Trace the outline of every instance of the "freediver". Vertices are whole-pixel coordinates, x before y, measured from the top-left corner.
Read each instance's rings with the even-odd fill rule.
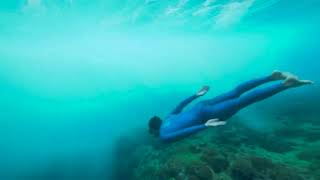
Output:
[[[194,100],[206,94],[209,90],[209,86],[203,86],[196,94],[189,97],[180,103],[167,117],[164,121],[157,116],[152,117],[149,121],[149,132],[158,137],[165,142],[178,140],[187,136],[208,128],[209,127],[213,127],[225,125],[227,120],[242,109],[250,105],[263,100],[281,92],[285,90],[306,85],[313,84],[313,82],[309,80],[301,80],[296,76],[290,73],[277,71],[275,71],[270,75],[255,79],[242,83],[232,90],[228,92],[208,100],[201,101],[188,110],[182,111],[186,106]],[[272,82],[275,81],[280,81],[268,87],[252,90],[254,91],[248,92],[248,91],[266,83]]]

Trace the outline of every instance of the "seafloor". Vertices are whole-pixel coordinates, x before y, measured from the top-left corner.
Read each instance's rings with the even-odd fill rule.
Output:
[[[114,179],[119,180],[305,180],[320,180],[320,119],[319,98],[314,95],[309,95],[309,97],[297,96],[290,98],[283,98],[278,101],[270,101],[260,107],[263,112],[270,115],[267,119],[277,125],[269,130],[263,131],[249,127],[243,123],[245,115],[232,118],[225,126],[212,130],[207,130],[177,142],[166,144],[161,143],[156,139],[149,136],[144,136],[143,133],[132,133],[118,140],[115,152],[114,161]]]

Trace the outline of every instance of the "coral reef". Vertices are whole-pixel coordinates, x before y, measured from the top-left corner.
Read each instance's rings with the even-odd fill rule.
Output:
[[[249,160],[245,159],[237,159],[233,164],[231,170],[231,175],[233,179],[238,180],[248,180],[255,179],[257,176],[256,172]]]
[[[301,113],[285,111],[282,113],[276,114],[273,119],[274,123],[279,125],[269,131],[263,131],[251,128],[242,123],[243,119],[235,116],[228,125],[214,129],[198,133],[180,141],[168,144],[164,144],[155,138],[149,140],[142,143],[127,144],[123,146],[127,151],[128,157],[120,157],[126,161],[117,161],[118,167],[122,168],[119,174],[126,174],[126,177],[116,178],[114,180],[120,180],[124,178],[127,180],[320,180],[320,124],[315,120],[318,116],[309,116],[306,121],[299,120],[299,117],[303,117]],[[125,151],[120,149],[117,151]]]
[[[279,163],[275,163],[268,159],[260,157],[252,156],[253,157],[248,157],[239,159],[235,161],[231,169],[231,174],[234,180],[248,180],[263,179],[268,180],[266,179],[279,180],[304,180],[294,168],[289,168]]]

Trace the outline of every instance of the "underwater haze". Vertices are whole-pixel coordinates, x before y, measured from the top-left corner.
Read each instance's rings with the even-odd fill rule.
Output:
[[[96,180],[105,179],[180,179],[175,175],[160,170],[166,159],[170,159],[166,153],[179,152],[174,145],[163,147],[155,142],[146,131],[149,118],[156,114],[164,118],[177,103],[197,90],[203,85],[211,85],[211,91],[205,98],[211,97],[228,90],[244,80],[265,75],[276,69],[293,72],[302,78],[316,81],[315,85],[289,91],[246,109],[227,125],[234,123],[233,128],[247,128],[255,132],[273,131],[280,126],[277,122],[269,119],[278,119],[283,111],[288,114],[281,116],[287,124],[294,121],[297,127],[306,119],[302,115],[306,115],[310,121],[304,128],[295,131],[308,131],[308,127],[315,133],[310,144],[302,144],[307,140],[299,138],[309,135],[298,135],[289,140],[296,143],[295,147],[289,151],[272,152],[267,158],[276,163],[280,161],[288,166],[299,164],[292,159],[295,153],[304,152],[302,147],[320,147],[320,124],[319,119],[320,91],[319,87],[320,51],[320,0],[123,0],[1,0],[0,5],[0,180],[23,179]],[[320,178],[320,153],[311,157],[299,161],[305,179]],[[230,165],[222,174],[236,180],[249,180],[255,175],[249,175]],[[196,144],[200,141],[197,136],[180,142],[177,146]],[[300,120],[290,120],[290,111],[301,111]],[[145,151],[135,151],[140,155],[131,155],[130,151],[148,146],[150,154]],[[220,146],[238,148],[239,144],[223,144]],[[256,143],[260,140],[249,143],[253,149],[260,148]],[[194,179],[209,179],[201,175],[197,176],[191,173]],[[202,136],[210,136],[217,131],[213,130]],[[229,165],[237,162],[228,156]],[[289,135],[282,132],[277,134],[279,137]],[[146,168],[146,162],[150,163],[150,169]],[[112,175],[116,172],[126,176]],[[253,133],[248,137],[259,137]],[[277,153],[285,156],[276,156],[272,153]],[[158,165],[152,162],[156,157]],[[292,161],[281,160],[286,157]],[[183,157],[175,161],[184,161]],[[135,160],[128,164],[130,158]],[[244,133],[247,130],[234,133]],[[260,144],[262,149],[267,147]],[[214,148],[208,145],[208,149]]]

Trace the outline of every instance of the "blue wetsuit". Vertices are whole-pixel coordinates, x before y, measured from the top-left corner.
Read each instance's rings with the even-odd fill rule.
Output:
[[[216,97],[212,99],[199,102],[194,107],[187,111],[182,112],[183,108],[199,96],[194,95],[186,99],[178,105],[162,124],[160,130],[160,136],[161,140],[165,141],[169,141],[176,140],[180,138],[184,137],[197,132],[206,128],[205,124],[208,120],[217,118],[221,121],[225,121],[229,118],[235,114],[240,110],[245,107],[256,102],[263,100],[276,94],[288,88],[281,83],[277,83],[265,88],[257,89],[253,91],[243,95],[242,94],[258,86],[268,82],[274,81],[270,76],[260,78],[248,81],[239,85],[233,90],[229,92]]]

